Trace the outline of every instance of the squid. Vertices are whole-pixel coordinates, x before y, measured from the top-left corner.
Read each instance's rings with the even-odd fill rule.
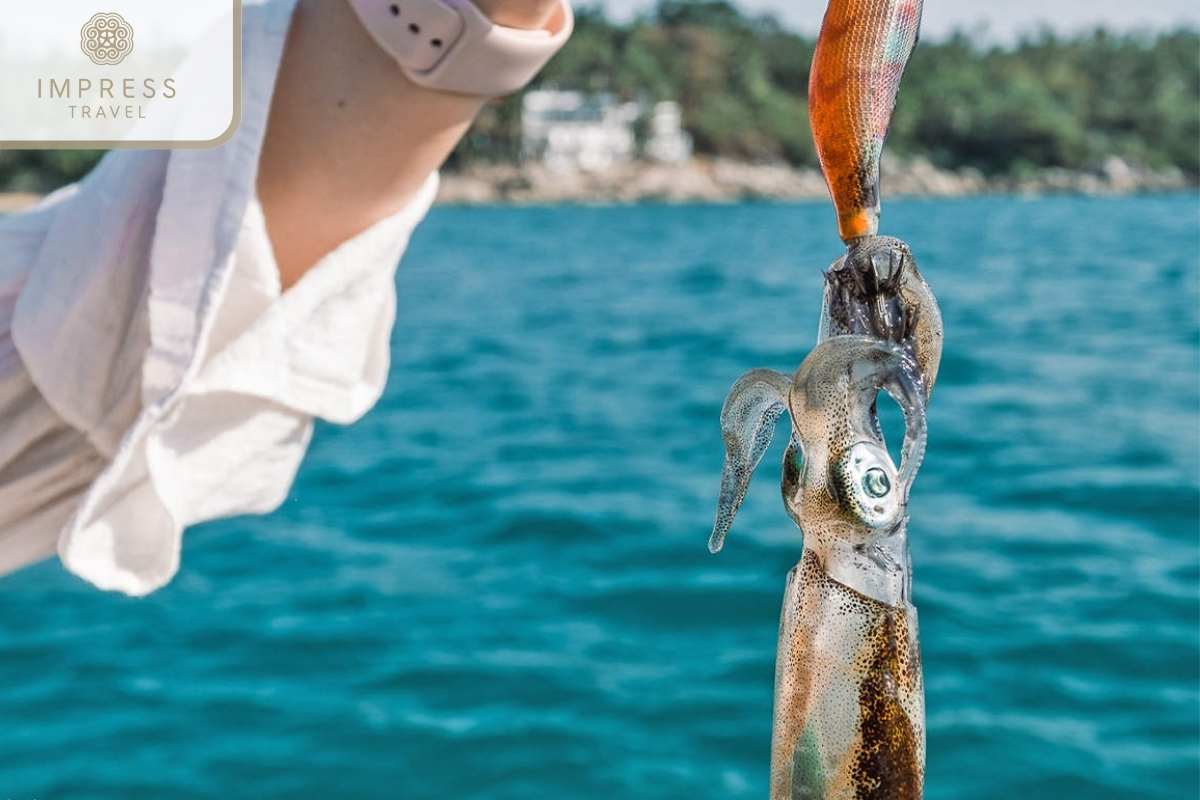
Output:
[[[924,691],[907,532],[909,493],[925,453],[926,409],[937,375],[943,339],[940,311],[905,242],[879,234],[879,159],[903,69],[916,42],[921,0],[831,0],[819,38],[810,81],[810,111],[817,150],[837,212],[839,234],[848,248],[826,273],[817,343],[792,376],[761,368],[743,375],[731,389],[720,414],[726,452],[716,518],[709,542],[710,552],[719,552],[759,464],[785,411],[792,425],[780,480],[785,508],[804,536],[801,558],[787,576],[777,652],[770,783],[770,800],[919,800],[923,794],[925,754]],[[890,395],[904,413],[905,429],[898,466],[889,451],[876,413],[879,393]]]

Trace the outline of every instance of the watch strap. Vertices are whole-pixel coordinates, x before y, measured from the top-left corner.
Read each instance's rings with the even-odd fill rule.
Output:
[[[512,93],[526,85],[569,38],[574,20],[569,0],[562,0],[545,28],[537,30],[516,29],[495,24],[469,0],[348,0],[366,29],[379,45],[395,59],[410,80],[425,87],[473,95],[496,96]]]

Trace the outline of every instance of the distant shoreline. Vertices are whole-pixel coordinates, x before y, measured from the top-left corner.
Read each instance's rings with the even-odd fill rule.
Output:
[[[828,194],[822,174],[813,168],[771,164],[755,164],[724,159],[695,159],[679,166],[636,161],[597,171],[554,170],[544,165],[474,167],[461,172],[444,172],[437,203],[449,205],[592,203],[630,204],[652,202],[666,203],[827,200]],[[975,169],[942,170],[922,158],[904,161],[884,157],[880,188],[884,197],[962,197],[988,195],[1124,195],[1173,192],[1197,188],[1197,182],[1175,167],[1155,171],[1133,166],[1114,156],[1092,170],[1043,169],[1026,176],[987,176]]]
[[[638,162],[617,165],[602,171],[559,171],[540,165],[474,167],[462,172],[444,171],[437,200],[438,205],[539,205],[570,204],[707,203],[827,201],[828,194],[823,177],[817,169],[773,164],[755,164],[725,159],[695,159],[685,164],[672,165]],[[1200,184],[1176,167],[1156,171],[1132,166],[1114,156],[1093,170],[1044,169],[1022,177],[1007,175],[989,177],[974,169],[943,170],[920,158],[907,161],[885,158],[881,178],[881,193],[888,198],[945,198],[987,196],[1041,196],[1050,195],[1123,196],[1196,190]],[[36,203],[43,195],[25,192],[0,192],[0,215],[17,212]]]

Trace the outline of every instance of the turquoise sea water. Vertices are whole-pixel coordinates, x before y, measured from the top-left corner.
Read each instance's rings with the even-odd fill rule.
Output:
[[[391,382],[376,410],[352,428],[320,427],[289,501],[274,516],[216,522],[188,532],[181,573],[169,587],[141,601],[96,592],[47,563],[0,581],[0,798],[765,798],[777,619],[785,574],[800,553],[800,536],[784,514],[777,484],[782,441],[771,448],[721,555],[706,552],[723,454],[717,414],[729,385],[749,367],[793,370],[814,342],[822,270],[840,253],[829,207],[814,205],[780,206],[435,210],[419,231],[401,269]],[[1196,798],[1200,662],[1200,454],[1200,202],[1194,197],[887,202],[883,230],[907,239],[943,306],[947,347],[929,418],[931,447],[913,491],[911,535],[929,707],[927,799]]]

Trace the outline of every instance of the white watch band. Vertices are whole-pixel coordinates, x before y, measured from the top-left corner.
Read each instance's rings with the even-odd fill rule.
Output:
[[[559,0],[560,4],[544,30],[524,30],[496,25],[468,0],[348,0],[364,25],[379,45],[394,58],[411,81],[426,87],[472,95],[495,96],[511,93],[525,86],[569,38],[574,20],[568,0]]]

